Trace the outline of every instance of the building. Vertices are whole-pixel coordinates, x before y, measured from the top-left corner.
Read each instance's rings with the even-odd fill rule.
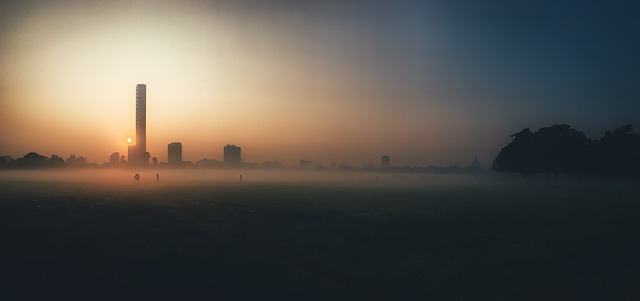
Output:
[[[84,156],[77,157],[74,155],[70,155],[70,157],[66,159],[66,163],[71,166],[83,166],[87,164],[86,158],[82,157]]]
[[[311,169],[312,165],[312,161],[302,159],[304,160],[300,160],[299,164],[299,168],[302,169]]]
[[[139,152],[141,163],[148,163],[148,158],[145,158],[146,152],[147,152],[146,147],[146,84],[138,84],[136,87],[136,142],[137,152]]]
[[[178,165],[182,163],[182,146],[180,142],[175,142],[168,144],[168,164],[173,165]]]
[[[129,163],[133,165],[147,165],[150,156],[146,149],[146,84],[138,84],[136,87],[136,130],[135,145],[129,146],[128,155]]]
[[[137,155],[136,146],[137,145],[129,145],[128,148],[128,163],[131,164],[135,164],[137,163],[136,158],[140,157]]]
[[[285,168],[283,164],[277,161],[268,161],[262,163],[262,167],[266,169],[283,169]]]
[[[120,153],[118,152],[114,152],[110,157],[109,163],[113,166],[117,166],[119,163],[120,157]]]
[[[479,160],[477,156],[478,155],[476,155],[473,160],[468,167],[474,168],[477,169],[481,169],[483,168],[482,165]]]
[[[390,157],[387,155],[383,155],[381,159],[381,167],[384,169],[386,169],[390,167]]]
[[[214,167],[223,167],[224,165],[225,164],[221,161],[213,159],[209,160],[211,159],[204,158],[204,159],[197,161],[196,161],[195,165],[199,167],[203,167],[207,168]]]
[[[224,162],[225,166],[240,166],[242,162],[241,155],[241,147],[239,147],[235,145],[231,145],[227,144],[224,148]]]

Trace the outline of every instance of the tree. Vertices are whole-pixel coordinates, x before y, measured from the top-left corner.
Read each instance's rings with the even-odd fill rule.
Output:
[[[634,133],[632,126],[628,124],[617,129],[612,133],[607,131],[604,137],[599,140],[591,140],[583,133],[565,124],[541,128],[533,134],[528,128],[512,135],[513,141],[501,150],[493,164],[493,169],[497,171],[518,172],[527,175],[542,173],[547,175],[562,173],[572,175],[612,175],[621,176],[638,175],[640,171],[640,137]]]

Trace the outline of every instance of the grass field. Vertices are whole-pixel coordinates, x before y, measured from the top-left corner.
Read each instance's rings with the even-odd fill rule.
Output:
[[[308,176],[296,173],[245,172],[242,184],[234,172],[164,171],[158,184],[153,173],[145,174],[137,185],[128,171],[45,172],[0,172],[0,259],[2,278],[0,294],[10,297],[65,296],[85,298],[152,297],[254,300],[288,299],[395,300],[640,300],[640,182],[632,180],[600,180],[560,178],[462,177],[321,173]]]

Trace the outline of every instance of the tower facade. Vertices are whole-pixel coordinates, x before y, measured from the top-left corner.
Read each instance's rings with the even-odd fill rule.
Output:
[[[138,84],[136,87],[136,130],[135,145],[129,146],[128,152],[129,158],[129,163],[132,165],[147,165],[150,156],[146,149],[146,84]]]
[[[241,147],[236,146],[227,144],[224,148],[224,162],[225,166],[237,166],[241,165],[242,160],[241,159]]]
[[[136,87],[136,146],[140,156],[141,162],[145,156],[146,150],[146,84],[138,84]]]
[[[182,146],[180,142],[175,142],[168,144],[168,164],[174,165],[178,165],[182,163]]]

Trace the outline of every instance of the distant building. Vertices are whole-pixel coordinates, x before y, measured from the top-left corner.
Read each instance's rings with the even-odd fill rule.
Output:
[[[223,158],[225,166],[240,166],[242,162],[241,155],[241,147],[234,145],[227,144],[224,148],[224,158]]]
[[[352,170],[356,168],[352,167],[345,163],[340,163],[338,167],[339,169],[346,170]]]
[[[477,169],[481,169],[483,168],[482,165],[478,159],[477,155],[476,155],[473,161],[468,167],[469,167]]]
[[[182,146],[180,142],[175,142],[168,144],[168,164],[173,165],[178,165],[182,163]]]
[[[65,160],[59,156],[55,154],[52,154],[50,158],[48,160],[49,165],[52,166],[63,166],[65,162]]]
[[[136,145],[129,145],[128,148],[128,152],[127,156],[128,162],[132,164],[136,164],[137,161],[138,163],[137,159],[139,159],[139,155],[137,152],[137,150]]]
[[[308,160],[300,160],[300,161],[299,165],[300,169],[311,169],[312,165],[312,161]]]
[[[274,162],[267,161],[269,162],[264,162],[262,163],[262,167],[268,169],[283,169],[285,168],[283,164],[277,161],[272,161]]]
[[[195,165],[198,167],[210,168],[213,167],[223,167],[224,165],[225,164],[221,161],[213,159],[209,160],[211,159],[204,158],[204,159],[197,161],[196,161]]]
[[[386,155],[383,155],[381,159],[381,167],[384,169],[386,169],[390,167],[390,156]]]
[[[128,151],[128,159],[130,164],[137,165],[144,165],[148,164],[150,156],[146,149],[146,84],[138,84],[136,87],[136,130],[135,145],[129,146]]]
[[[110,157],[109,163],[114,166],[118,165],[119,163],[120,157],[120,153],[118,152],[114,152]]]
[[[86,160],[83,156],[77,157],[74,155],[70,155],[70,157],[66,159],[66,163],[71,166],[82,166],[87,164]]]

